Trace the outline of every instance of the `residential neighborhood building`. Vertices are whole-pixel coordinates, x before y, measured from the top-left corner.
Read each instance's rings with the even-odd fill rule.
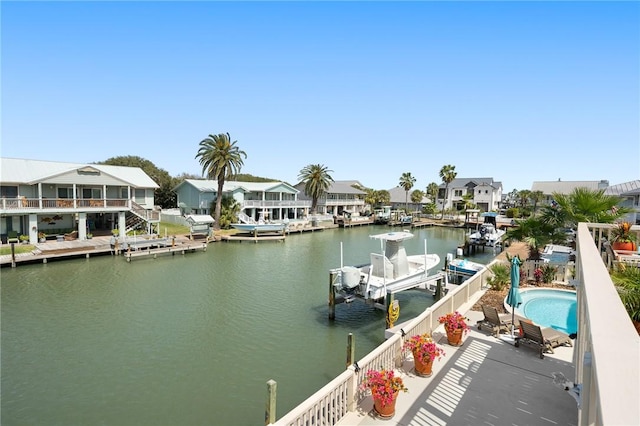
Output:
[[[610,186],[605,189],[605,195],[614,195],[622,198],[621,206],[633,209],[633,212],[626,216],[625,220],[633,224],[640,225],[640,179]]]
[[[482,212],[496,211],[501,207],[503,187],[501,182],[494,181],[493,178],[486,177],[484,178],[455,178],[447,187],[444,183],[440,184],[436,204],[438,209],[442,209],[445,202],[444,209],[452,209],[460,211],[465,209],[465,202],[464,198],[467,194],[473,197],[469,200],[478,207]]]
[[[153,225],[159,223],[159,210],[154,205],[154,191],[159,187],[141,168],[95,164],[71,163],[26,159],[0,158],[0,235],[4,244],[10,234],[26,235],[31,243],[37,242],[39,233],[50,235],[69,233],[72,238],[86,239],[88,234],[98,231],[141,229],[149,231]]]
[[[242,213],[256,220],[261,218],[269,220],[296,219],[307,216],[311,205],[310,201],[298,199],[299,190],[285,182],[251,182],[225,181],[223,187],[223,196],[231,196],[239,205]],[[218,180],[206,180],[186,179],[174,188],[177,196],[178,207],[186,213],[213,215],[215,207],[211,207],[217,198]]]
[[[420,212],[422,211],[424,205],[430,202],[427,197],[423,197],[421,201],[417,203],[412,202],[411,197],[412,192],[416,190],[413,188],[407,192],[405,189],[399,186],[397,186],[387,191],[390,193],[390,205],[393,210],[405,210],[407,213]]]
[[[317,214],[324,215],[341,216],[346,211],[357,216],[363,214],[367,207],[364,199],[366,192],[356,188],[364,186],[356,180],[345,180],[343,181],[333,181],[328,189],[326,194],[318,199]],[[305,182],[300,182],[295,186],[300,192],[298,198],[311,202],[311,197],[304,193]]]
[[[553,194],[555,193],[567,195],[574,191],[577,188],[586,188],[590,190],[595,190],[606,189],[609,185],[609,180],[589,181],[563,181],[559,179],[556,181],[534,181],[531,188],[531,192],[539,191],[543,193],[545,198],[539,203],[543,205],[545,204],[550,205],[553,200]]]

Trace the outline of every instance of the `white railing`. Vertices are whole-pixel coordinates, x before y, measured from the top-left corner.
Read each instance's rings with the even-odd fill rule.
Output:
[[[245,200],[240,203],[242,208],[311,208],[311,201],[305,200]]]
[[[368,354],[302,403],[273,424],[276,425],[304,426],[321,425],[335,425],[350,411],[355,411],[358,403],[367,395],[360,388],[366,374],[367,370],[384,368],[392,369],[400,365],[402,361],[402,347],[404,340],[403,333],[407,336],[427,332],[432,332],[439,326],[438,317],[457,310],[467,303],[471,301],[473,297],[482,287],[490,273],[486,267],[479,272],[451,291],[442,299],[437,302]]]
[[[576,271],[577,275],[578,321],[579,328],[574,353],[574,363],[576,370],[575,383],[582,386],[581,394],[582,404],[579,410],[579,425],[640,425],[640,411],[637,406],[640,399],[640,339],[616,291],[608,271],[602,260],[602,232],[610,227],[597,224],[586,224],[582,223],[578,225]]]

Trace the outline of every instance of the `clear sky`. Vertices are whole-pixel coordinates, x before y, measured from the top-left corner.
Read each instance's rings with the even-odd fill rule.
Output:
[[[248,155],[241,172],[296,183],[300,169],[309,164],[324,164],[336,180],[358,180],[367,187],[387,190],[397,185],[403,172],[410,172],[416,179],[415,189],[423,189],[431,182],[441,183],[438,172],[444,164],[454,165],[459,178],[490,177],[503,183],[504,191],[531,189],[532,181],[608,179],[612,185],[640,178],[640,2],[307,2],[1,2],[2,157],[90,163],[126,155],[141,156],[175,176],[184,172],[199,174],[202,169],[195,158],[199,142],[209,134],[228,133]]]

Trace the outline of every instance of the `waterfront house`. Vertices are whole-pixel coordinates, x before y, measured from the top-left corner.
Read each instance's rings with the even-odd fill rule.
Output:
[[[390,197],[390,203],[393,210],[407,210],[407,213],[417,212],[421,212],[424,205],[430,202],[429,198],[425,197],[418,203],[414,203],[411,199],[411,194],[415,189],[409,190],[408,195],[404,188],[398,186],[388,190]]]
[[[252,218],[257,220],[261,217],[272,220],[289,219],[295,219],[307,216],[312,202],[298,199],[299,190],[284,182],[251,182],[225,181],[223,187],[223,196],[230,196],[240,205],[241,212]],[[183,211],[202,215],[213,214],[212,203],[216,200],[217,194],[218,180],[210,180],[186,179],[174,188],[177,196],[178,205]]]
[[[335,181],[331,183],[326,193],[318,199],[317,213],[321,215],[325,215],[341,216],[345,210],[356,216],[364,213],[367,207],[364,198],[367,193],[359,189],[364,186],[360,182],[353,180],[345,180],[343,181]],[[305,182],[300,182],[295,186],[300,192],[299,199],[311,202],[311,197],[304,192]]]
[[[585,188],[591,190],[597,190],[606,189],[609,185],[609,180],[591,181],[562,181],[559,179],[556,181],[534,181],[531,188],[531,192],[539,191],[543,193],[544,197],[540,203],[550,205],[553,201],[553,194],[556,193],[564,195],[568,195],[578,188]]]
[[[631,223],[640,225],[640,180],[636,180],[610,186],[605,189],[605,195],[612,195],[620,197],[623,201],[619,204],[624,207],[628,207],[634,210],[633,212],[627,215],[625,219]]]
[[[455,178],[447,187],[444,183],[439,185],[439,188],[436,203],[438,209],[442,209],[445,202],[445,209],[452,208],[459,211],[465,209],[465,202],[463,198],[466,194],[474,196],[471,201],[480,209],[485,212],[492,211],[497,211],[501,206],[503,187],[502,183],[495,181],[491,178],[484,178]]]
[[[10,232],[28,236],[29,242],[36,243],[39,232],[55,238],[68,233],[80,239],[86,239],[88,234],[98,231],[140,229],[149,232],[154,223],[159,223],[159,210],[154,208],[154,190],[159,187],[140,167],[132,167],[6,158],[0,158],[0,186],[1,190],[0,219],[0,234],[4,244]]]

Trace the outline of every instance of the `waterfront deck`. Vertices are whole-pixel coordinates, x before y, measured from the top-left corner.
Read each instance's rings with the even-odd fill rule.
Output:
[[[474,324],[483,317],[481,312],[467,310],[466,315],[472,328],[460,348],[448,345],[446,337],[441,327],[434,332],[434,337],[444,349],[446,354],[441,360],[434,363],[433,375],[428,378],[416,376],[413,370],[413,361],[407,358],[397,370],[409,391],[398,396],[394,418],[384,420],[375,416],[372,399],[368,397],[363,399],[356,410],[347,414],[338,425],[487,425],[578,425],[578,412],[576,400],[568,393],[553,384],[552,372],[562,372],[568,380],[573,380],[574,368],[572,364],[573,347],[557,347],[554,354],[545,354],[545,359],[540,359],[535,351],[523,345],[519,348],[492,336],[489,331],[478,331]]]

